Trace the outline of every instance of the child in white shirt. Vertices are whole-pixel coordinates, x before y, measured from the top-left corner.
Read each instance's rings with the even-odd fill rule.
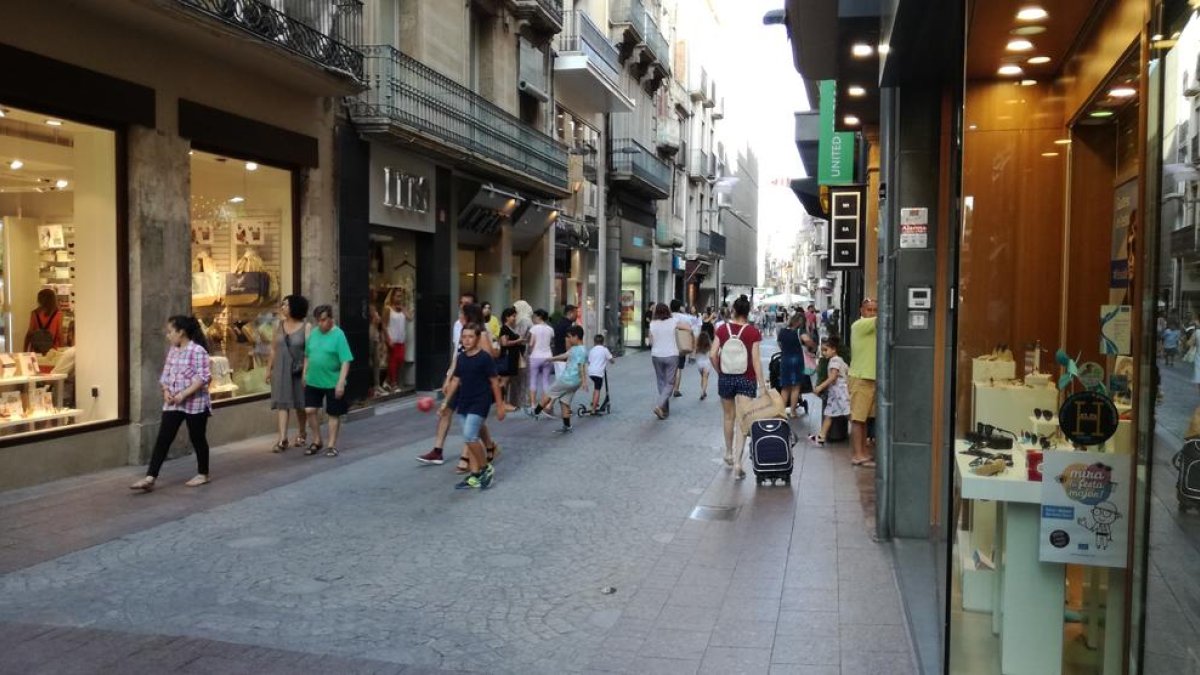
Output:
[[[596,415],[600,400],[600,392],[603,385],[608,365],[614,361],[614,357],[604,343],[605,339],[603,335],[597,334],[594,338],[594,345],[588,352],[588,375],[593,384],[593,393],[591,413]]]

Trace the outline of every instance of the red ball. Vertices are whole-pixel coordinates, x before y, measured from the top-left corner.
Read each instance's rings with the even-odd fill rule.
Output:
[[[417,402],[417,406],[420,411],[426,413],[431,411],[434,407],[435,403],[433,398],[427,396],[420,398]]]

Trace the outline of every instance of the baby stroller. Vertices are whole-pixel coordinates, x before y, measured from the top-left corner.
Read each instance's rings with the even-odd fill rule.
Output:
[[[611,413],[610,398],[610,390],[608,382],[608,374],[606,370],[603,381],[604,391],[603,397],[594,414],[587,403],[581,403],[577,409],[577,414],[582,417],[585,416],[602,416]]]

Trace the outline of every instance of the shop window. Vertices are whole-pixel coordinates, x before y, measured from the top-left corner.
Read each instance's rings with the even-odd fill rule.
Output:
[[[191,155],[192,308],[208,334],[213,377],[210,392],[216,402],[268,393],[267,364],[279,318],[278,309],[282,298],[292,292],[293,265],[292,248],[292,177],[290,171],[236,158],[194,150]]]
[[[459,282],[459,293],[472,293],[478,296],[476,263],[477,259],[476,251],[472,249],[466,249],[460,248],[457,253],[458,260]]]
[[[65,119],[0,105],[0,297],[3,303],[0,324],[0,439],[118,418],[120,378],[117,365],[122,342],[117,324],[118,257],[116,148],[115,133]]]
[[[372,319],[371,334],[372,397],[412,391],[415,387],[415,367],[416,349],[413,319],[417,265],[416,233],[387,227],[372,227],[370,235],[370,278]],[[393,340],[405,342],[402,360],[399,353],[391,356],[383,332],[390,332]],[[399,318],[399,312],[388,310],[397,307],[406,313],[406,318]]]

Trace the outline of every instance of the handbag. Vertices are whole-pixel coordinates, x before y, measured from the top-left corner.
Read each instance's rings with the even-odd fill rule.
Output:
[[[676,346],[680,355],[688,355],[692,353],[694,349],[694,344],[695,338],[691,329],[677,326],[675,333]]]
[[[226,305],[233,306],[244,306],[261,304],[270,300],[270,276],[265,272],[234,272],[225,275],[225,291],[224,300]]]
[[[303,360],[293,360],[291,364],[291,375],[294,379],[302,376],[304,368]],[[290,354],[290,335],[285,332],[284,335],[284,343]],[[282,326],[281,324],[281,330],[285,330]]]

